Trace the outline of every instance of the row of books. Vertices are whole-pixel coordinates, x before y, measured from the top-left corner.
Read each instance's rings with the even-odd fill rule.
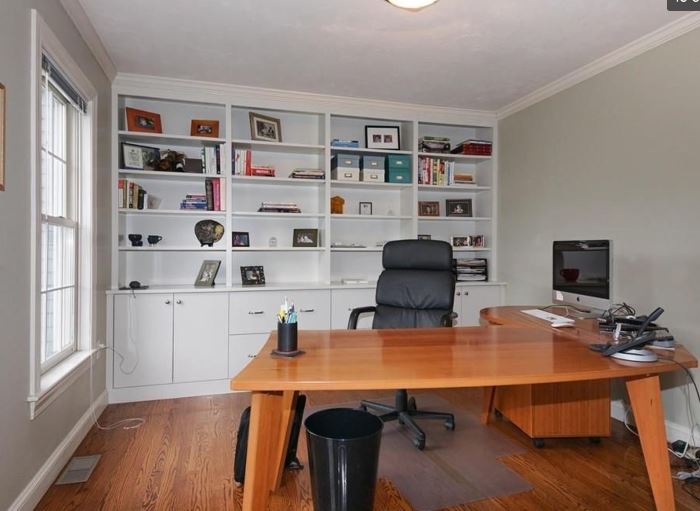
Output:
[[[217,146],[208,146],[202,147],[201,152],[202,172],[205,174],[221,174],[221,169],[220,146],[216,145]]]
[[[212,179],[205,179],[205,193],[201,194],[187,194],[184,199],[180,202],[180,209],[185,210],[197,210],[222,211],[225,206],[225,187],[221,187],[221,180],[216,178]]]
[[[425,157],[421,157],[419,161],[419,169],[418,180],[419,184],[423,184],[441,186],[448,186],[458,184],[474,184],[474,174],[463,172],[457,174],[455,170],[455,162],[451,161],[446,161],[439,158]]]
[[[148,209],[148,193],[144,188],[134,181],[126,179],[118,179],[118,202],[119,208],[128,209]]]
[[[475,258],[467,259],[465,258],[455,259],[455,261],[457,276],[457,281],[465,282],[488,281],[488,276],[487,259],[483,258]]]
[[[258,212],[266,212],[289,213],[301,213],[300,209],[296,203],[292,203],[262,202]]]

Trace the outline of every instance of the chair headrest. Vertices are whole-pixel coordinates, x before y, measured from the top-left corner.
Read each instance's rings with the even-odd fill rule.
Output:
[[[403,269],[445,271],[453,271],[453,254],[452,247],[448,242],[433,240],[398,240],[388,242],[383,246],[383,269]]]

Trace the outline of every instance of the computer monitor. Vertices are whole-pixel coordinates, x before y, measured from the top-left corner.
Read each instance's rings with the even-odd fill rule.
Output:
[[[553,246],[553,265],[552,296],[553,302],[581,306],[601,310],[609,309],[611,302],[611,284],[612,280],[611,269],[611,240],[575,240],[573,241],[554,241]]]

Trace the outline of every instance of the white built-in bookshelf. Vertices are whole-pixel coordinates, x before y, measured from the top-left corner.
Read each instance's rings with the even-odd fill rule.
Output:
[[[495,157],[419,152],[418,139],[423,136],[448,137],[454,146],[467,139],[493,140],[495,154],[495,121],[425,109],[401,109],[373,109],[340,105],[336,114],[332,102],[299,104],[282,100],[255,103],[220,94],[218,100],[206,91],[189,90],[180,98],[116,86],[114,91],[113,178],[115,185],[113,205],[113,290],[135,279],[156,289],[191,287],[203,260],[220,259],[221,265],[216,288],[240,288],[240,266],[263,266],[269,289],[278,285],[306,283],[310,287],[338,286],[343,277],[375,281],[381,270],[381,246],[385,241],[429,235],[434,239],[450,241],[452,236],[485,235],[485,247],[455,247],[455,257],[482,257],[488,259],[490,280],[496,280],[496,195],[497,185]],[[122,168],[121,143],[128,143],[183,152],[189,160],[199,160],[202,147],[220,146],[220,175]],[[331,180],[331,158],[337,153],[382,156],[393,154],[411,157],[412,183],[344,182]],[[453,162],[457,171],[474,175],[474,184],[437,186],[418,183],[419,164],[423,156]],[[225,201],[220,211],[180,210],[179,203],[188,194],[203,194],[206,179],[219,179]],[[123,208],[117,202],[119,178],[135,182],[160,204],[152,209]],[[400,129],[400,150],[378,150],[365,148],[366,125],[395,126]],[[282,143],[251,140],[249,116],[251,111],[281,120]],[[163,134],[128,132],[125,117],[126,106],[160,114]],[[237,149],[251,150],[253,164],[275,166],[276,177],[232,176],[232,156]],[[212,247],[201,247],[194,234],[194,224],[203,219],[213,219],[224,225],[226,235]],[[219,120],[219,137],[189,136],[191,119]],[[292,229],[319,229],[319,247],[292,247]],[[473,217],[445,216],[445,201],[449,199],[472,199]],[[302,213],[262,213],[257,211],[262,202],[297,202]],[[322,180],[289,178],[295,168],[323,169],[327,176]],[[419,216],[418,201],[439,201],[441,215],[433,217]],[[249,232],[250,247],[232,247],[232,232]],[[343,214],[331,214],[330,199],[339,195],[345,200]],[[331,139],[359,140],[360,148],[331,147]],[[128,234],[143,234],[144,247],[131,247]],[[360,215],[359,202],[372,202],[372,216]],[[156,246],[148,246],[146,238],[151,234],[164,237]]]

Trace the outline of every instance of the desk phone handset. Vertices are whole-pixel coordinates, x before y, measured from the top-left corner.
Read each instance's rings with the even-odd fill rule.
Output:
[[[649,331],[648,327],[663,314],[664,310],[659,306],[645,318],[641,320],[639,326],[631,339],[617,343],[605,344],[595,344],[590,346],[592,350],[599,351],[604,356],[622,360],[642,362],[653,362],[659,359],[654,352],[640,348],[651,342],[663,340],[673,340],[673,336],[657,337],[655,329]]]

